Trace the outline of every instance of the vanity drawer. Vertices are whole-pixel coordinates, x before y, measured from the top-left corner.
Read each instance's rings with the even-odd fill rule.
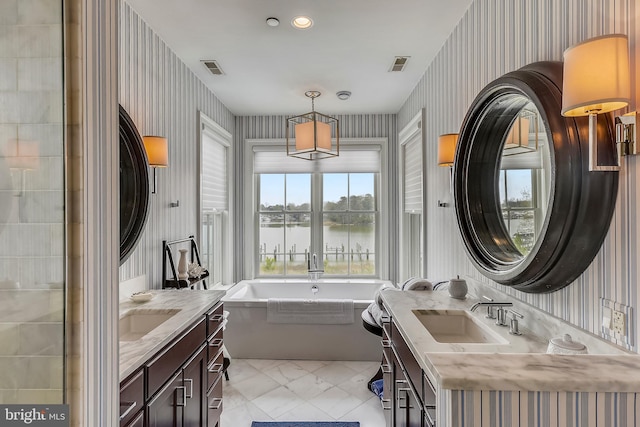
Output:
[[[223,409],[222,388],[222,375],[218,380],[211,388],[207,394],[207,403],[208,419],[207,421],[208,427],[215,427],[219,422],[220,416]]]
[[[217,357],[218,353],[222,350],[223,342],[223,330],[221,326],[213,335],[209,336],[208,341],[208,362],[210,362]]]
[[[392,343],[394,348],[397,353],[398,357],[401,361],[403,368],[417,393],[419,398],[424,402],[422,379],[422,370],[394,323],[392,323]]]
[[[207,338],[209,339],[212,335],[216,333],[217,331],[222,325],[224,318],[223,304],[219,303],[206,314],[207,322]]]
[[[206,336],[206,325],[205,318],[203,317],[186,330],[186,332],[173,341],[155,357],[146,364],[147,372],[147,396],[151,398],[160,388],[174,373],[178,367],[182,366],[187,359],[200,347],[205,340]]]
[[[207,387],[209,387],[218,381],[221,376],[222,376],[223,372],[224,359],[222,350],[220,350],[218,354],[208,363],[207,368]]]
[[[136,417],[135,416],[144,408],[144,370],[141,369],[134,373],[121,383],[120,390],[120,400],[119,404],[120,408],[119,414],[120,422],[120,426],[124,426]]]

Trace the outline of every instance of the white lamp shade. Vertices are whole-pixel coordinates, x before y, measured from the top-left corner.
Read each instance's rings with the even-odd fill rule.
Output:
[[[444,167],[449,166],[453,166],[454,162],[456,147],[458,139],[458,134],[445,134],[439,136],[438,143],[438,165]]]
[[[627,35],[614,34],[590,39],[569,48],[564,53],[563,89],[562,100],[562,115],[568,117],[585,116],[591,113],[604,113],[619,109],[628,105],[630,98],[629,56]]]
[[[167,138],[156,136],[144,136],[143,141],[150,166],[155,167],[168,167],[168,143]]]
[[[304,123],[295,125],[295,143],[296,151],[301,152],[313,150],[324,151],[322,150],[331,151],[331,127],[329,124],[317,121],[311,121]]]

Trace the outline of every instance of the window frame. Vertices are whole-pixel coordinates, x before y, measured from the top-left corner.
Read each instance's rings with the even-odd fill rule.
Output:
[[[286,152],[286,139],[246,139],[245,143],[244,164],[244,182],[251,185],[244,193],[244,229],[243,274],[245,278],[298,278],[307,276],[279,275],[260,276],[257,253],[258,249],[259,229],[258,215],[259,189],[259,178],[254,172],[254,151],[262,149],[266,150],[281,149]],[[390,261],[388,245],[382,245],[381,242],[390,240],[390,223],[389,188],[388,142],[387,138],[341,138],[341,150],[376,149],[380,151],[380,166],[376,181],[377,194],[376,201],[378,210],[376,220],[376,268],[377,274],[373,276],[344,276],[352,278],[362,277],[370,279],[389,279]],[[319,190],[312,194],[312,222],[322,221],[322,183],[319,181]],[[311,245],[322,245],[322,237],[312,233],[322,233],[321,227],[312,228]],[[316,173],[309,167],[313,186],[318,184],[314,179],[322,181],[322,174]],[[342,277],[333,275],[329,277],[336,278]],[[318,161],[331,161],[326,159]],[[314,163],[309,161],[310,166]]]
[[[233,136],[221,126],[199,110],[197,128],[198,155],[197,167],[198,171],[197,224],[197,241],[201,252],[203,252],[203,223],[204,219],[202,204],[202,174],[203,170],[202,159],[202,134],[206,133],[217,143],[225,147],[226,153],[227,210],[223,212],[213,212],[214,216],[219,215],[220,227],[223,233],[221,245],[221,255],[214,254],[214,257],[220,259],[222,272],[211,274],[208,284],[210,289],[218,284],[223,286],[233,283],[233,260],[234,240],[233,236],[234,224],[234,169]],[[220,278],[220,283],[214,283],[214,278]]]

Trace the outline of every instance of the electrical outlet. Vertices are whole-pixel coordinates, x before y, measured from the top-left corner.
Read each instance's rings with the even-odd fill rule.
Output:
[[[613,332],[622,336],[626,336],[626,324],[625,313],[617,310],[612,310],[613,314],[611,324],[611,328]]]

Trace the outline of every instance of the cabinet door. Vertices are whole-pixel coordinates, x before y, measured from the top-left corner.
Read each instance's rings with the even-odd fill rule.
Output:
[[[183,384],[186,389],[186,401],[183,409],[184,417],[184,427],[201,427],[206,425],[206,372],[207,350],[206,345],[202,345],[196,354],[185,365],[183,369]]]
[[[152,398],[147,407],[148,422],[146,427],[183,427],[183,411],[187,401],[186,394],[186,388],[183,381],[183,374],[181,370],[176,373],[156,395]]]
[[[423,412],[422,403],[419,399],[408,377],[402,367],[394,351],[393,364],[394,392],[395,403],[393,413],[395,427],[422,427],[423,417]]]

